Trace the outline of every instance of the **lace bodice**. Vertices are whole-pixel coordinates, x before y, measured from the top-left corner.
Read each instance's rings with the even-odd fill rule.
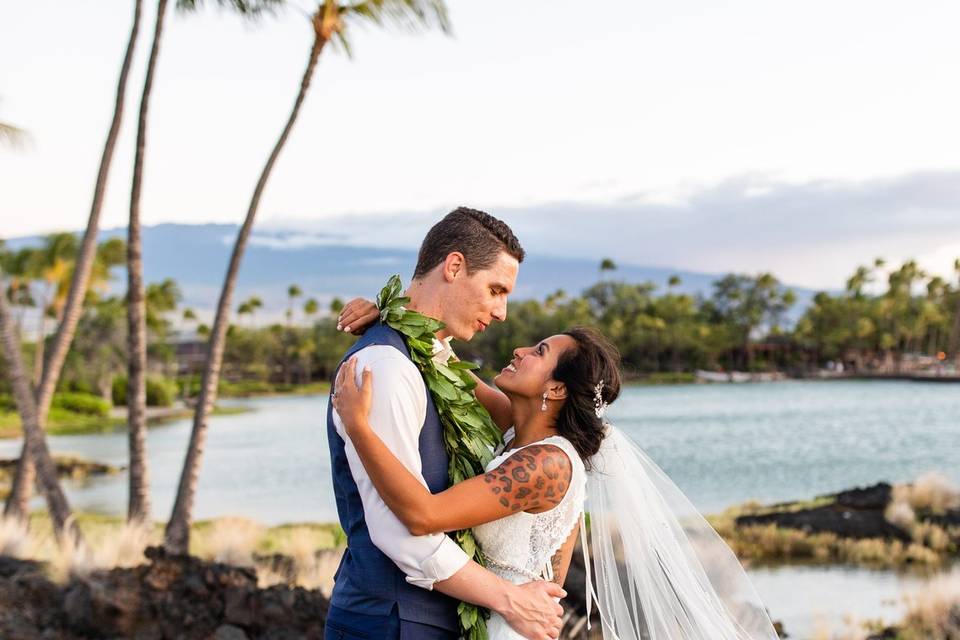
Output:
[[[584,465],[573,445],[563,436],[552,436],[545,439],[525,446],[499,452],[486,466],[486,471],[496,468],[512,455],[527,446],[549,444],[559,447],[570,459],[572,471],[570,485],[560,503],[548,511],[536,514],[520,511],[502,519],[476,526],[473,530],[488,560],[489,568],[502,577],[516,583],[537,579],[553,579],[551,559],[560,548],[577,525],[584,506],[586,478]],[[513,440],[513,428],[504,435],[505,443]]]

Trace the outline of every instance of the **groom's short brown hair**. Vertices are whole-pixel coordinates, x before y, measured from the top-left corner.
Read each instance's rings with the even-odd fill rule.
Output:
[[[525,253],[518,240],[508,225],[496,218],[482,211],[465,207],[458,207],[433,226],[425,237],[420,248],[416,267],[413,278],[419,279],[445,260],[451,252],[461,252],[466,259],[467,273],[471,273],[488,268],[495,262],[500,251],[506,252],[520,262],[524,260]]]

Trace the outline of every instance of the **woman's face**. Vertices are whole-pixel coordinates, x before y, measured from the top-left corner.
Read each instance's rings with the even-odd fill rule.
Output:
[[[550,390],[558,384],[552,377],[561,354],[577,345],[575,340],[568,335],[560,334],[545,339],[535,345],[515,349],[513,358],[494,379],[496,386],[504,392],[519,396],[530,397],[542,397],[543,393]]]

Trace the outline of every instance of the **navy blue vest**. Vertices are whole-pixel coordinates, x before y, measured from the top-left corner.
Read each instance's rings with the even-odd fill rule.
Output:
[[[436,626],[455,631],[459,629],[457,613],[458,601],[436,591],[429,591],[407,583],[403,572],[371,542],[359,493],[349,468],[343,439],[339,436],[333,423],[331,402],[327,414],[327,429],[334,489],[340,523],[347,535],[347,547],[336,574],[331,605],[360,614],[388,615],[397,604],[400,619]],[[426,416],[419,438],[419,448],[422,464],[422,474],[431,492],[436,493],[448,488],[448,458],[443,443],[440,419],[431,396],[425,389],[427,404]],[[368,329],[346,354],[340,364],[361,348],[374,345],[390,345],[409,358],[409,351],[402,335],[386,325],[378,323]]]

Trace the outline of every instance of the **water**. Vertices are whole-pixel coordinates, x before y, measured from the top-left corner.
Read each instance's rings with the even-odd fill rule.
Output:
[[[879,481],[902,482],[935,469],[960,482],[960,385],[928,383],[832,381],[627,388],[609,411],[609,419],[637,439],[701,510],[710,513],[753,498],[766,502],[803,498]],[[246,414],[212,417],[194,512],[197,519],[238,514],[267,523],[336,520],[325,428],[326,396],[264,398],[230,402],[253,409]],[[794,638],[810,637],[821,619],[837,626],[844,613],[895,620],[900,615],[899,595],[920,580],[885,572],[838,568],[785,567],[750,571],[761,595]],[[171,511],[190,428],[189,419],[151,427],[147,438],[154,516],[164,520]],[[71,505],[80,510],[122,514],[126,504],[126,474],[65,485]],[[49,437],[50,446],[56,453],[70,453],[116,465],[126,465],[126,432],[90,435]],[[19,455],[20,442],[0,440],[0,458]]]
[[[927,471],[938,470],[960,482],[960,385],[891,381],[855,381],[795,382],[730,385],[692,385],[632,388],[610,409],[611,420],[633,436],[704,512],[714,512],[751,498],[767,502],[804,498],[880,481],[906,482]]]

